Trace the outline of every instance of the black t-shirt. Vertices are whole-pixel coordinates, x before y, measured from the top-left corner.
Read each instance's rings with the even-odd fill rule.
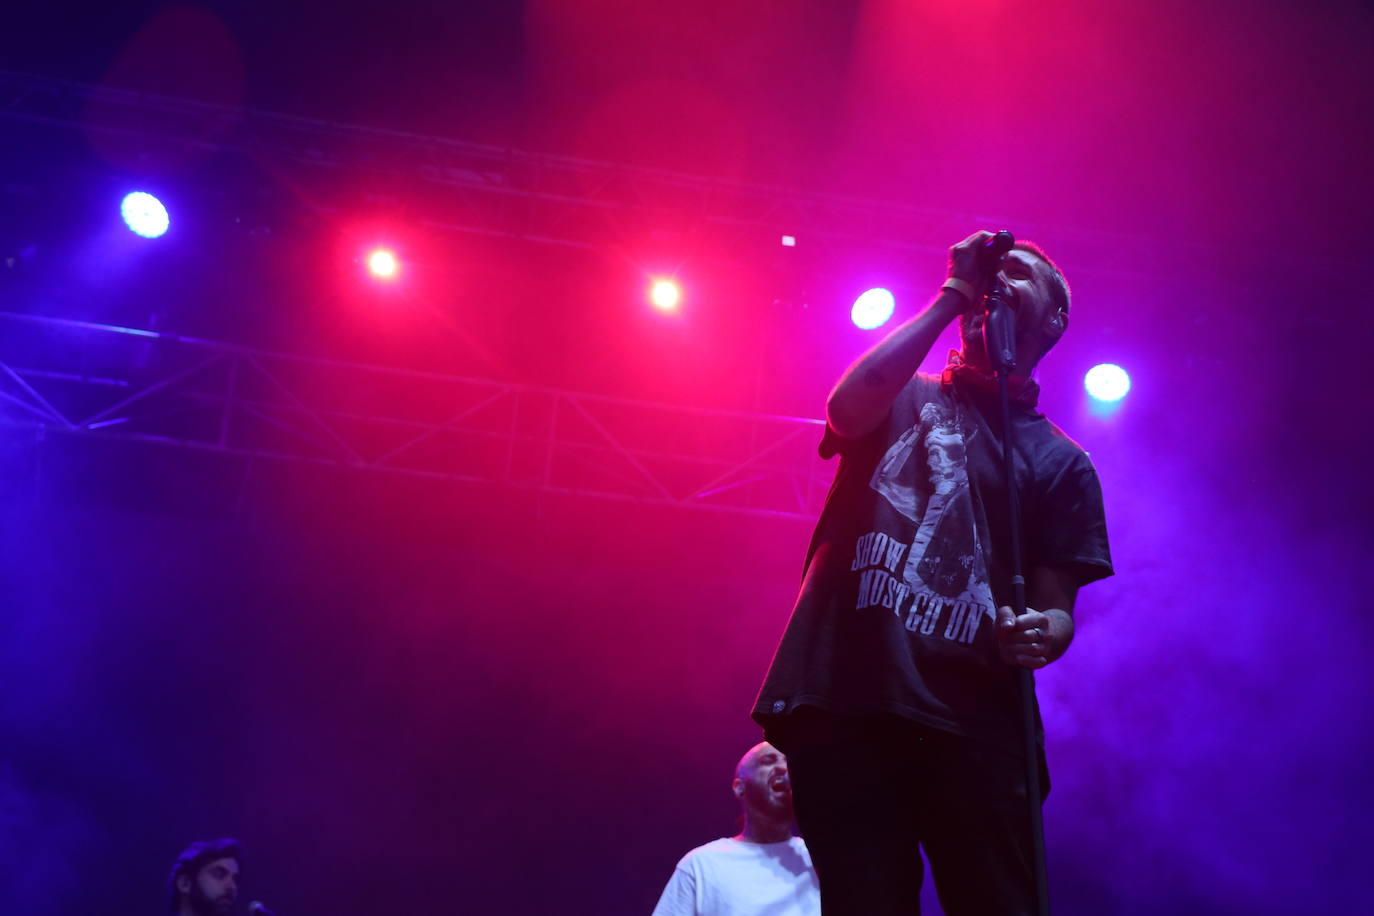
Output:
[[[754,718],[766,727],[798,707],[813,706],[848,715],[894,714],[1022,753],[1016,669],[999,660],[994,632],[996,607],[1011,603],[1007,496],[1002,473],[1000,408],[994,394],[941,383],[938,378],[918,374],[899,393],[885,423],[861,439],[844,439],[828,428],[820,446],[822,457],[841,456],[839,468],[813,535],[799,597],[754,709]],[[1014,471],[1022,518],[1024,570],[1047,564],[1074,569],[1083,584],[1112,574],[1100,485],[1087,454],[1039,412],[1014,405]]]

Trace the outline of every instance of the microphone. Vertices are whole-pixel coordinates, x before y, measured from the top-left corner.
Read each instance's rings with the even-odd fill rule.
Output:
[[[1014,245],[1015,239],[1012,233],[1003,228],[984,241],[977,251],[979,268],[984,274],[993,272],[997,267],[1001,259]]]
[[[999,283],[990,290],[985,299],[987,314],[983,329],[985,351],[996,371],[1006,374],[1015,368],[1015,313],[1011,305],[1012,294]],[[1014,246],[1015,238],[1009,230],[1002,229],[985,240],[977,250],[977,258],[980,271],[987,277],[995,273],[1002,258]]]
[[[266,907],[261,901],[254,900],[249,903],[247,908],[249,912],[255,916],[275,916],[272,910]]]
[[[983,326],[984,346],[993,369],[1000,373],[1009,374],[1016,366],[1015,354],[1016,316],[1011,304],[1012,294],[999,283],[986,296],[987,316]]]

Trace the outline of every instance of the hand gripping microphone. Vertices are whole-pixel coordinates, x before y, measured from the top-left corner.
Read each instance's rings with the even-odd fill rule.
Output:
[[[979,270],[984,274],[988,274],[996,270],[1001,259],[1013,246],[1015,242],[1014,237],[1010,231],[1004,229],[997,232],[984,241],[977,250]]]

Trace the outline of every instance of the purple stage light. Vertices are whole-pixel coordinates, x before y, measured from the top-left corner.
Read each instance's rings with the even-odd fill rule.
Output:
[[[1099,364],[1090,369],[1085,375],[1084,386],[1090,396],[1099,402],[1112,403],[1120,401],[1129,392],[1131,385],[1130,377],[1120,366],[1113,364]]]
[[[872,288],[863,293],[855,300],[851,312],[851,318],[857,327],[867,330],[878,328],[888,321],[895,309],[895,298],[889,290],[882,288]]]
[[[120,209],[122,218],[130,230],[136,234],[145,238],[158,238],[167,232],[170,222],[168,212],[162,203],[150,193],[140,191],[127,194],[122,200]]]

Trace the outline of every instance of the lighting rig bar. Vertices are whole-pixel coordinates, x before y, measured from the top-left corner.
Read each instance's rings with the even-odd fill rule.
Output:
[[[813,520],[823,502],[831,473],[815,453],[823,425],[821,420],[736,411],[697,409],[342,361],[298,356],[225,343],[89,322],[0,312],[0,424],[55,434],[111,437],[245,457],[308,463],[450,481],[480,483],[713,511]]]
[[[635,242],[654,235],[674,243],[707,238],[713,250],[732,253],[744,263],[755,263],[759,251],[779,251],[782,235],[792,236],[811,265],[847,251],[943,259],[948,240],[962,237],[972,226],[1014,224],[1028,236],[1053,236],[1057,253],[1071,248],[1077,271],[1128,272],[1153,245],[1148,240],[1095,231],[1064,230],[981,215],[897,205],[848,196],[738,182],[287,115],[0,70],[0,119],[146,140],[151,151],[170,144],[209,150],[231,150],[279,167],[288,165],[326,181],[339,174],[374,173],[422,183],[433,192],[418,203],[406,196],[408,212],[420,206],[419,221],[439,228],[596,249],[617,238]]]

